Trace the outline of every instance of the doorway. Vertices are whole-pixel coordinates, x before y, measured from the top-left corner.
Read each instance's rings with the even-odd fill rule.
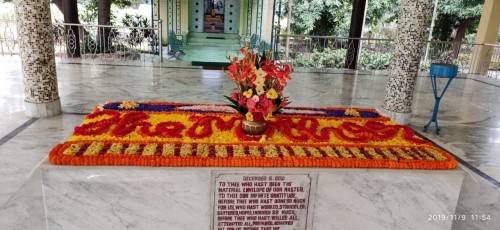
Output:
[[[204,3],[204,32],[211,33],[223,33],[224,31],[224,16],[225,0],[205,0]]]

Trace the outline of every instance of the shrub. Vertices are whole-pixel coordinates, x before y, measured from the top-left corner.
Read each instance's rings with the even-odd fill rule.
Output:
[[[391,54],[389,53],[377,53],[361,52],[361,54],[358,59],[358,69],[380,70],[387,69],[390,63],[391,58]]]
[[[293,58],[293,60],[294,66],[299,67],[315,67],[315,65],[311,58],[304,55],[298,55],[297,57]]]
[[[489,69],[492,70],[500,70],[500,62],[494,62],[492,61],[489,66]]]
[[[151,35],[152,30],[144,29],[134,29],[136,28],[132,29],[127,37],[127,41],[130,45],[134,46],[140,44],[144,39],[145,38],[149,38]],[[149,27],[150,25],[149,20],[143,16],[141,15],[135,15],[125,14],[124,18],[122,20],[123,25],[129,27]]]
[[[296,54],[294,58],[294,65],[298,67],[308,67],[331,68],[344,68],[347,50],[345,49],[335,49],[325,48],[323,51],[313,50],[313,52],[308,55],[302,54]],[[379,53],[361,52],[361,54],[358,58],[358,69],[363,69],[378,70],[387,69],[390,63],[391,57],[391,53]]]

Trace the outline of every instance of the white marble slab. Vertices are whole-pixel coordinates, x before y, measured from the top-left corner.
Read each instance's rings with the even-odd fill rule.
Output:
[[[305,229],[323,230],[328,229],[366,229],[368,225],[372,229],[423,229],[451,229],[452,221],[427,221],[428,216],[434,214],[454,214],[465,171],[459,169],[442,171],[366,169],[268,168],[161,168],[139,167],[81,167],[53,166],[45,162],[41,167],[45,208],[48,229],[164,229],[195,230],[210,229],[212,214],[212,173],[235,173],[286,174],[308,174],[313,176],[311,194],[313,204],[308,211],[312,215],[307,221],[312,223]]]
[[[42,170],[43,188],[47,218],[47,229],[165,229],[168,225],[168,229],[204,229],[208,227],[210,221],[208,208],[210,205],[208,193],[210,186],[210,174],[205,171],[194,169],[108,167],[104,168],[95,167],[83,168],[48,166]]]
[[[428,221],[429,217],[442,214],[454,215],[464,175],[463,170],[440,171],[394,170],[380,170],[369,169],[365,170],[338,170],[319,173],[314,222],[314,229],[407,229],[450,229],[454,220]]]
[[[491,185],[491,183],[471,172],[467,170],[466,176],[465,176],[456,211],[456,215],[465,215],[466,219],[464,220],[455,220],[452,227],[453,230],[487,229],[497,229],[500,225],[500,188]],[[491,217],[491,219],[479,220],[473,217],[483,215]]]
[[[9,194],[8,198],[0,205],[0,217],[1,229],[15,229],[38,230],[47,229],[46,222],[45,209],[43,199],[41,177],[40,172],[40,168],[37,167],[30,175],[23,185],[13,194]]]

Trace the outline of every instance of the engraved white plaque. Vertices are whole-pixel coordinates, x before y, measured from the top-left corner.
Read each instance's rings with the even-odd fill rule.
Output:
[[[308,174],[249,174],[221,173],[215,176],[214,182],[213,207],[213,222],[212,229],[217,230],[287,230],[306,229],[307,224],[308,210],[310,198],[311,178]]]

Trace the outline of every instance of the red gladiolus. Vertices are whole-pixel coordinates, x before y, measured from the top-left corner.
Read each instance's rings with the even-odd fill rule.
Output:
[[[241,49],[240,47],[240,51],[243,55],[247,55],[245,54],[247,53],[245,48],[243,46]]]
[[[238,97],[236,92],[232,92],[231,91],[230,98],[234,100],[238,100]]]
[[[252,113],[259,113],[263,119],[278,109],[278,104],[273,104],[284,100],[283,91],[287,83],[291,78],[288,74],[292,71],[289,65],[282,65],[272,59],[264,53],[262,58],[260,53],[254,53],[253,47],[244,47],[239,50],[243,56],[240,60],[237,56],[227,58],[232,62],[228,68],[228,72],[229,78],[235,82],[238,87],[230,94],[230,98],[238,102],[237,106],[240,107],[239,111],[245,114],[247,110]],[[272,88],[277,92],[271,92],[275,95],[272,100],[266,96]],[[280,103],[279,109],[285,106],[289,103],[285,101],[287,103]],[[253,100],[246,98],[252,96],[257,97]],[[248,93],[248,89],[252,89],[252,94]],[[244,96],[243,92],[246,92]]]
[[[240,98],[238,102],[239,106],[244,106],[246,104],[247,100],[247,98],[245,97],[240,97]]]

